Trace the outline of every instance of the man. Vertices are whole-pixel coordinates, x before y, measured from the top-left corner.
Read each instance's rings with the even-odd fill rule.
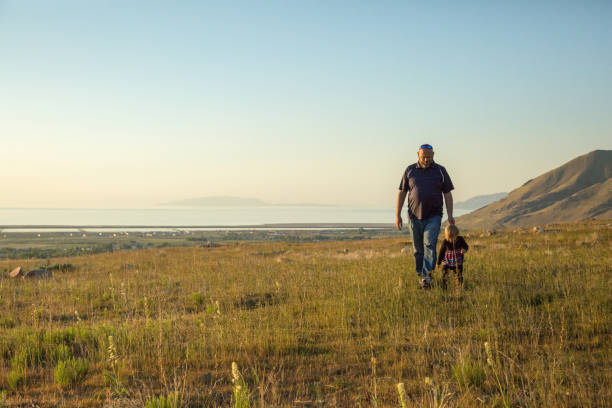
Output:
[[[449,224],[454,224],[452,190],[455,189],[445,168],[433,161],[434,153],[432,146],[428,144],[422,144],[418,151],[418,162],[407,167],[400,183],[396,209],[396,227],[401,231],[403,224],[401,212],[407,194],[409,223],[413,243],[415,263],[420,286],[428,289],[431,285],[431,273],[435,267],[436,261],[436,248],[442,217],[442,196],[445,200]]]

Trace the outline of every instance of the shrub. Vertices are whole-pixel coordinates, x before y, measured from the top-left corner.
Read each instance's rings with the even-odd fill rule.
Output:
[[[14,328],[16,325],[16,323],[14,319],[9,317],[3,317],[1,318],[0,319],[0,328],[9,329]]]
[[[54,373],[55,379],[59,386],[63,388],[77,384],[83,381],[88,371],[88,366],[87,361],[81,358],[75,359],[71,358],[67,360],[60,360],[55,368]]]
[[[206,299],[205,298],[203,294],[198,292],[196,292],[191,294],[191,299],[192,303],[198,311],[204,304]]]
[[[77,268],[72,264],[70,263],[66,263],[60,264],[58,264],[60,263],[48,266],[41,266],[40,269],[45,269],[50,271],[69,272],[73,271]]]
[[[15,369],[18,368],[24,368],[28,366],[29,362],[29,358],[28,353],[26,349],[22,349],[14,355],[11,361],[11,367]]]
[[[33,334],[28,334],[20,340],[21,344],[18,350],[13,357],[11,362],[11,366],[24,368],[29,367],[35,367],[43,362],[45,353],[38,337]]]
[[[10,389],[15,390],[23,384],[25,375],[24,374],[25,370],[21,367],[13,367],[7,375],[7,382]]]
[[[58,345],[53,351],[51,356],[54,363],[58,363],[60,361],[64,361],[68,360],[72,357],[70,348],[67,345],[63,344]]]
[[[457,364],[452,367],[452,372],[453,376],[461,388],[466,389],[472,386],[478,387],[482,386],[486,378],[486,373],[484,368],[479,364],[468,359],[461,359]]]
[[[146,403],[145,408],[178,408],[180,405],[180,396],[177,390],[175,392],[168,395],[164,397],[165,396],[154,397]]]

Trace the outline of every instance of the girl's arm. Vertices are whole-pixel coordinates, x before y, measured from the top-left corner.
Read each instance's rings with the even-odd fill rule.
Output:
[[[460,241],[459,245],[466,253],[469,249],[469,246],[465,240],[464,241],[463,237],[460,237]]]
[[[446,250],[446,240],[444,240],[440,248],[437,260],[437,265],[439,266],[441,263]]]

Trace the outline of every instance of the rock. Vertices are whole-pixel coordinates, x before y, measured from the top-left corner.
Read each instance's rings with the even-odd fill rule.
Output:
[[[411,253],[412,251],[412,247],[408,245],[406,246],[401,249],[401,253]]]
[[[539,227],[533,227],[532,231],[535,233],[540,233],[544,232],[544,229]]]
[[[491,236],[496,235],[496,231],[494,230],[489,230],[488,232],[487,230],[486,236]]]
[[[23,270],[21,266],[19,266],[15,268],[9,273],[9,277],[11,278],[15,278],[23,275]]]
[[[53,273],[45,269],[36,269],[38,270],[33,270],[26,273],[25,273],[24,277],[27,278],[51,278]]]

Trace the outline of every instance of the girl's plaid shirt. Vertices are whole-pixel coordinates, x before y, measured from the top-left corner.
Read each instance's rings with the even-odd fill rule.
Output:
[[[463,264],[464,258],[464,254],[469,248],[468,244],[467,244],[462,236],[457,236],[454,243],[451,242],[445,239],[444,240],[440,249],[440,250],[437,262],[439,266],[442,263],[451,267],[459,266]]]
[[[462,265],[463,263],[464,258],[463,254],[460,249],[452,250],[453,249],[449,250],[446,250],[444,256],[443,260],[442,258],[442,263],[451,267],[454,267],[458,265]]]

